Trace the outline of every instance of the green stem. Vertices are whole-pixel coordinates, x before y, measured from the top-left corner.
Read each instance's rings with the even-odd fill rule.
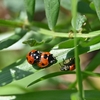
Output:
[[[13,27],[17,27],[24,28],[22,27],[27,28],[36,32],[46,35],[57,37],[62,37],[66,38],[64,37],[69,38],[70,36],[70,34],[68,33],[63,33],[59,32],[61,33],[57,32],[56,32],[48,30],[42,28],[34,27],[30,25],[27,26],[24,22],[17,22],[9,20],[1,20],[0,18],[0,25],[2,26]],[[100,31],[95,31],[93,32],[89,32],[88,34],[84,33],[85,34],[80,33],[76,33],[76,37],[81,38],[79,37],[86,38],[92,37],[100,35]],[[71,33],[71,37],[74,37],[73,33],[72,35]]]
[[[75,52],[74,50],[75,54],[75,61],[76,71],[76,75],[78,86],[79,100],[84,100],[84,93],[82,83],[82,77],[80,67],[79,61],[79,57],[77,56],[79,56],[78,51],[77,42],[78,44],[77,39],[77,34],[75,28],[74,31],[74,38]],[[75,1],[71,0],[72,8],[72,13],[74,24],[74,26],[76,26],[76,22],[77,10],[77,4],[78,0],[73,0]]]
[[[33,32],[38,32],[38,33],[51,36],[55,37],[59,37],[66,38],[64,37],[69,38],[70,38],[70,35],[71,35],[72,38],[74,38],[74,37],[73,33],[72,36],[71,34],[67,33],[63,33],[59,32],[61,33],[57,32],[56,32],[44,29],[36,27],[31,27],[31,30],[35,31]],[[76,37],[81,38],[87,38],[96,36],[100,35],[100,31],[95,31],[93,32],[89,32],[88,34],[84,33],[85,34],[80,33],[76,33]]]
[[[0,19],[0,25],[4,26],[13,27],[23,27],[24,24],[21,22],[17,22],[9,20],[6,20]]]

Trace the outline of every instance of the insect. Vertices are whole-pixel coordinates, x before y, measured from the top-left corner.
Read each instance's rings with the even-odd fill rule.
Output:
[[[57,62],[56,58],[52,56],[54,55],[49,52],[42,52],[41,55],[39,62],[37,62],[38,67],[43,68],[48,67],[48,66],[53,64]]]
[[[75,69],[75,58],[69,58],[67,61],[67,63],[63,58],[63,65],[60,64],[61,68],[60,69],[61,71],[65,71],[70,70],[71,71]]]
[[[41,55],[40,51],[34,50],[30,51],[27,55],[26,58],[28,62],[28,63],[33,64],[39,61]]]
[[[28,62],[29,63],[33,65],[35,64],[39,67],[37,68],[45,68],[57,62],[56,58],[52,56],[54,55],[49,52],[42,52],[35,50],[33,50],[31,51],[27,54],[26,58]]]

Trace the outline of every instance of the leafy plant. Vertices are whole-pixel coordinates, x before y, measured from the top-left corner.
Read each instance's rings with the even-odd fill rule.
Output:
[[[15,31],[14,32],[16,33],[7,38],[0,40],[0,50],[4,51],[3,50],[11,46],[17,42],[22,38],[26,36],[27,38],[23,43],[24,45],[28,45],[28,46],[21,50],[23,51],[27,48],[31,47],[31,49],[34,49],[42,51],[50,51],[57,59],[57,63],[48,67],[49,68],[42,69],[38,69],[38,65],[30,65],[26,60],[26,56],[25,58],[26,53],[19,59],[15,62],[7,66],[0,71],[0,85],[3,89],[5,85],[6,85],[15,81],[16,79],[16,81],[24,79],[28,79],[31,75],[35,77],[32,81],[27,81],[26,87],[29,88],[29,86],[34,86],[35,84],[36,83],[41,82],[44,80],[52,78],[56,76],[59,76],[69,74],[67,75],[72,74],[76,75],[76,80],[68,85],[68,89],[71,89],[69,90],[59,90],[45,91],[30,92],[26,90],[25,94],[2,94],[1,98],[8,98],[11,96],[13,100],[26,100],[26,98],[29,100],[36,99],[34,100],[39,100],[40,98],[44,100],[50,99],[51,100],[99,100],[99,95],[100,91],[96,90],[93,90],[85,91],[82,84],[83,80],[87,78],[89,76],[96,77],[100,77],[100,73],[95,73],[93,72],[98,66],[100,64],[98,59],[100,58],[100,50],[99,52],[100,46],[100,31],[98,27],[100,27],[99,18],[100,20],[100,0],[92,0],[94,1],[86,0],[88,1],[80,0],[47,0],[41,1],[44,5],[45,12],[46,16],[46,23],[42,22],[38,22],[34,20],[35,12],[35,6],[38,2],[37,1],[39,0],[24,0],[25,10],[27,14],[27,20],[23,18],[23,20],[15,21],[17,20],[8,20],[0,19],[0,25],[2,26],[9,27],[13,27]],[[45,73],[41,75],[40,76],[41,71],[46,71],[44,70],[48,69],[54,65],[56,69],[59,65],[58,64],[64,60],[62,59],[67,59],[71,57],[75,57],[75,61],[76,71],[65,71],[63,72],[59,71],[61,70],[50,73]],[[91,52],[95,51],[98,50],[98,52],[95,56],[89,63],[86,67],[84,71],[81,71],[80,60],[79,56],[82,54]],[[78,84],[78,89],[76,89],[76,84]],[[26,35],[30,34],[30,36],[29,37]],[[62,12],[64,12],[64,15],[62,15]],[[58,18],[60,14],[61,18]],[[86,7],[88,9],[83,9]],[[68,13],[72,13],[70,14],[68,16]],[[3,95],[7,95],[8,96],[3,96]],[[36,76],[39,75],[39,77]],[[93,19],[92,21],[90,20]]]

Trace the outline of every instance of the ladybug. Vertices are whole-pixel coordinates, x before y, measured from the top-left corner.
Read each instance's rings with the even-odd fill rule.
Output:
[[[60,64],[61,68],[60,69],[61,71],[65,71],[70,70],[71,71],[75,69],[75,58],[69,58],[67,61],[69,62],[65,62],[64,58],[63,61],[63,65]]]
[[[41,68],[45,68],[57,62],[56,58],[53,57],[53,54],[50,54],[50,52],[43,52],[42,51],[41,56],[39,60],[39,62],[37,62],[38,67]]]
[[[26,58],[28,62],[29,63],[33,65],[35,63],[39,61],[41,54],[41,52],[37,50],[33,50],[31,51],[27,54]]]

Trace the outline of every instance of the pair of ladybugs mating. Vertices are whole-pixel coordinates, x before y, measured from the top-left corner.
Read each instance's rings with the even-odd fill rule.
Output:
[[[38,64],[36,65],[40,68],[44,68],[49,66],[57,62],[56,58],[52,56],[54,55],[52,54],[51,54],[48,52],[41,52],[37,50],[33,50],[31,51],[27,54],[27,58],[26,56],[28,62],[33,65],[34,64]]]
[[[27,54],[27,58],[26,56],[28,62],[33,65],[34,64],[38,64],[36,65],[40,68],[45,68],[57,62],[57,59],[54,57],[52,56],[54,55],[49,52],[41,52],[37,50],[33,50],[31,51]],[[66,61],[65,63],[65,60],[63,60],[63,65],[60,64],[61,68],[60,69],[61,71],[70,70],[74,70],[75,68],[75,63],[74,58],[69,58],[67,63]]]

